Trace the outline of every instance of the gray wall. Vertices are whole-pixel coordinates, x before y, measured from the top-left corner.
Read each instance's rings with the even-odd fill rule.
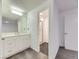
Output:
[[[17,20],[14,20],[8,19],[4,17],[2,17],[2,32],[18,32],[18,27]],[[8,21],[8,23],[5,22]]]

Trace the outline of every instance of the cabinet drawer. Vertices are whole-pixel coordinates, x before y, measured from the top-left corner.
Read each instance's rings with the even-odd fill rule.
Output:
[[[4,42],[7,43],[11,43],[9,42],[15,43],[13,41],[17,38],[5,38]]]
[[[13,53],[14,53],[15,49],[15,45],[5,45],[4,50],[4,54],[5,56],[10,55]]]
[[[1,56],[0,59],[3,59]]]
[[[11,49],[6,49],[8,50],[4,50],[5,54],[9,54],[13,52],[13,50]]]
[[[30,36],[28,36],[24,35],[26,36],[21,36],[21,38],[28,40],[30,39]]]
[[[7,57],[8,57],[14,54],[16,52],[12,49],[7,50],[9,49],[5,50],[4,51],[4,56]]]
[[[16,44],[15,41],[16,41],[15,38],[5,38],[4,43],[4,56],[6,57],[10,56],[14,53]]]
[[[7,38],[4,40],[4,44],[5,48],[9,48],[12,47],[10,48],[15,47],[15,40],[16,42],[15,38]]]

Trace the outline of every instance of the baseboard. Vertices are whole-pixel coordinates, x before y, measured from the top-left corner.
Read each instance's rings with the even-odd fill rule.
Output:
[[[64,48],[65,50],[65,47],[63,46],[58,47],[60,48]]]
[[[78,52],[78,50],[73,49],[69,49],[65,48],[67,50]]]

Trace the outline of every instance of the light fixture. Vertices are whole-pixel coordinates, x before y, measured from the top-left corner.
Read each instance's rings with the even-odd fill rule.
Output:
[[[11,11],[12,13],[17,15],[22,16],[24,12],[25,11],[17,7],[13,6],[11,6]]]
[[[13,10],[11,10],[12,13],[17,15],[22,16],[23,14],[23,13]]]
[[[11,6],[11,9],[14,10],[21,12],[23,12],[25,11],[17,7],[13,6]]]
[[[44,13],[40,13],[41,17],[43,14]]]

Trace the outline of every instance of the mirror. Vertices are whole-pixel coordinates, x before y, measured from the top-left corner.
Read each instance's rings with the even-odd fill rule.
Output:
[[[2,3],[2,15],[3,17],[2,18],[3,20],[2,20],[2,24],[3,26],[2,26],[2,31],[4,34],[5,32],[27,32],[29,30],[29,28],[27,28],[27,14],[29,12],[32,10],[38,7],[39,6],[44,3],[46,0],[39,0],[39,1],[38,0],[33,0],[33,1],[32,0],[3,0],[3,3]],[[12,25],[12,26],[8,26],[8,24]],[[12,30],[11,27],[15,27]],[[12,22],[16,22],[13,24]],[[6,24],[6,26],[4,24]],[[9,22],[11,22],[9,23]],[[16,23],[16,24],[15,24]],[[8,28],[9,27],[9,28]],[[17,28],[18,27],[18,28]]]
[[[2,35],[4,36],[8,35],[6,36],[15,36],[21,34],[27,34],[27,33],[31,35],[31,36],[30,40],[31,38],[30,45],[31,49],[27,50],[29,51],[33,51],[34,53],[30,54],[30,56],[34,54],[34,56],[32,56],[32,59],[37,59],[37,55],[38,56],[40,55],[41,57],[39,58],[43,58],[47,59],[48,57],[48,29],[49,13],[48,0],[3,0],[2,7]],[[11,57],[6,59],[10,59],[12,58],[14,59],[15,56],[8,56]],[[20,57],[22,56],[20,56],[15,58],[18,59]],[[26,58],[27,59],[29,59],[28,55]],[[26,50],[27,54],[28,54],[28,53]],[[39,53],[36,53],[37,51]],[[17,45],[19,42],[18,40],[18,42]],[[22,57],[24,58],[23,55]],[[20,48],[22,48],[21,46]],[[36,52],[34,52],[35,50]]]

